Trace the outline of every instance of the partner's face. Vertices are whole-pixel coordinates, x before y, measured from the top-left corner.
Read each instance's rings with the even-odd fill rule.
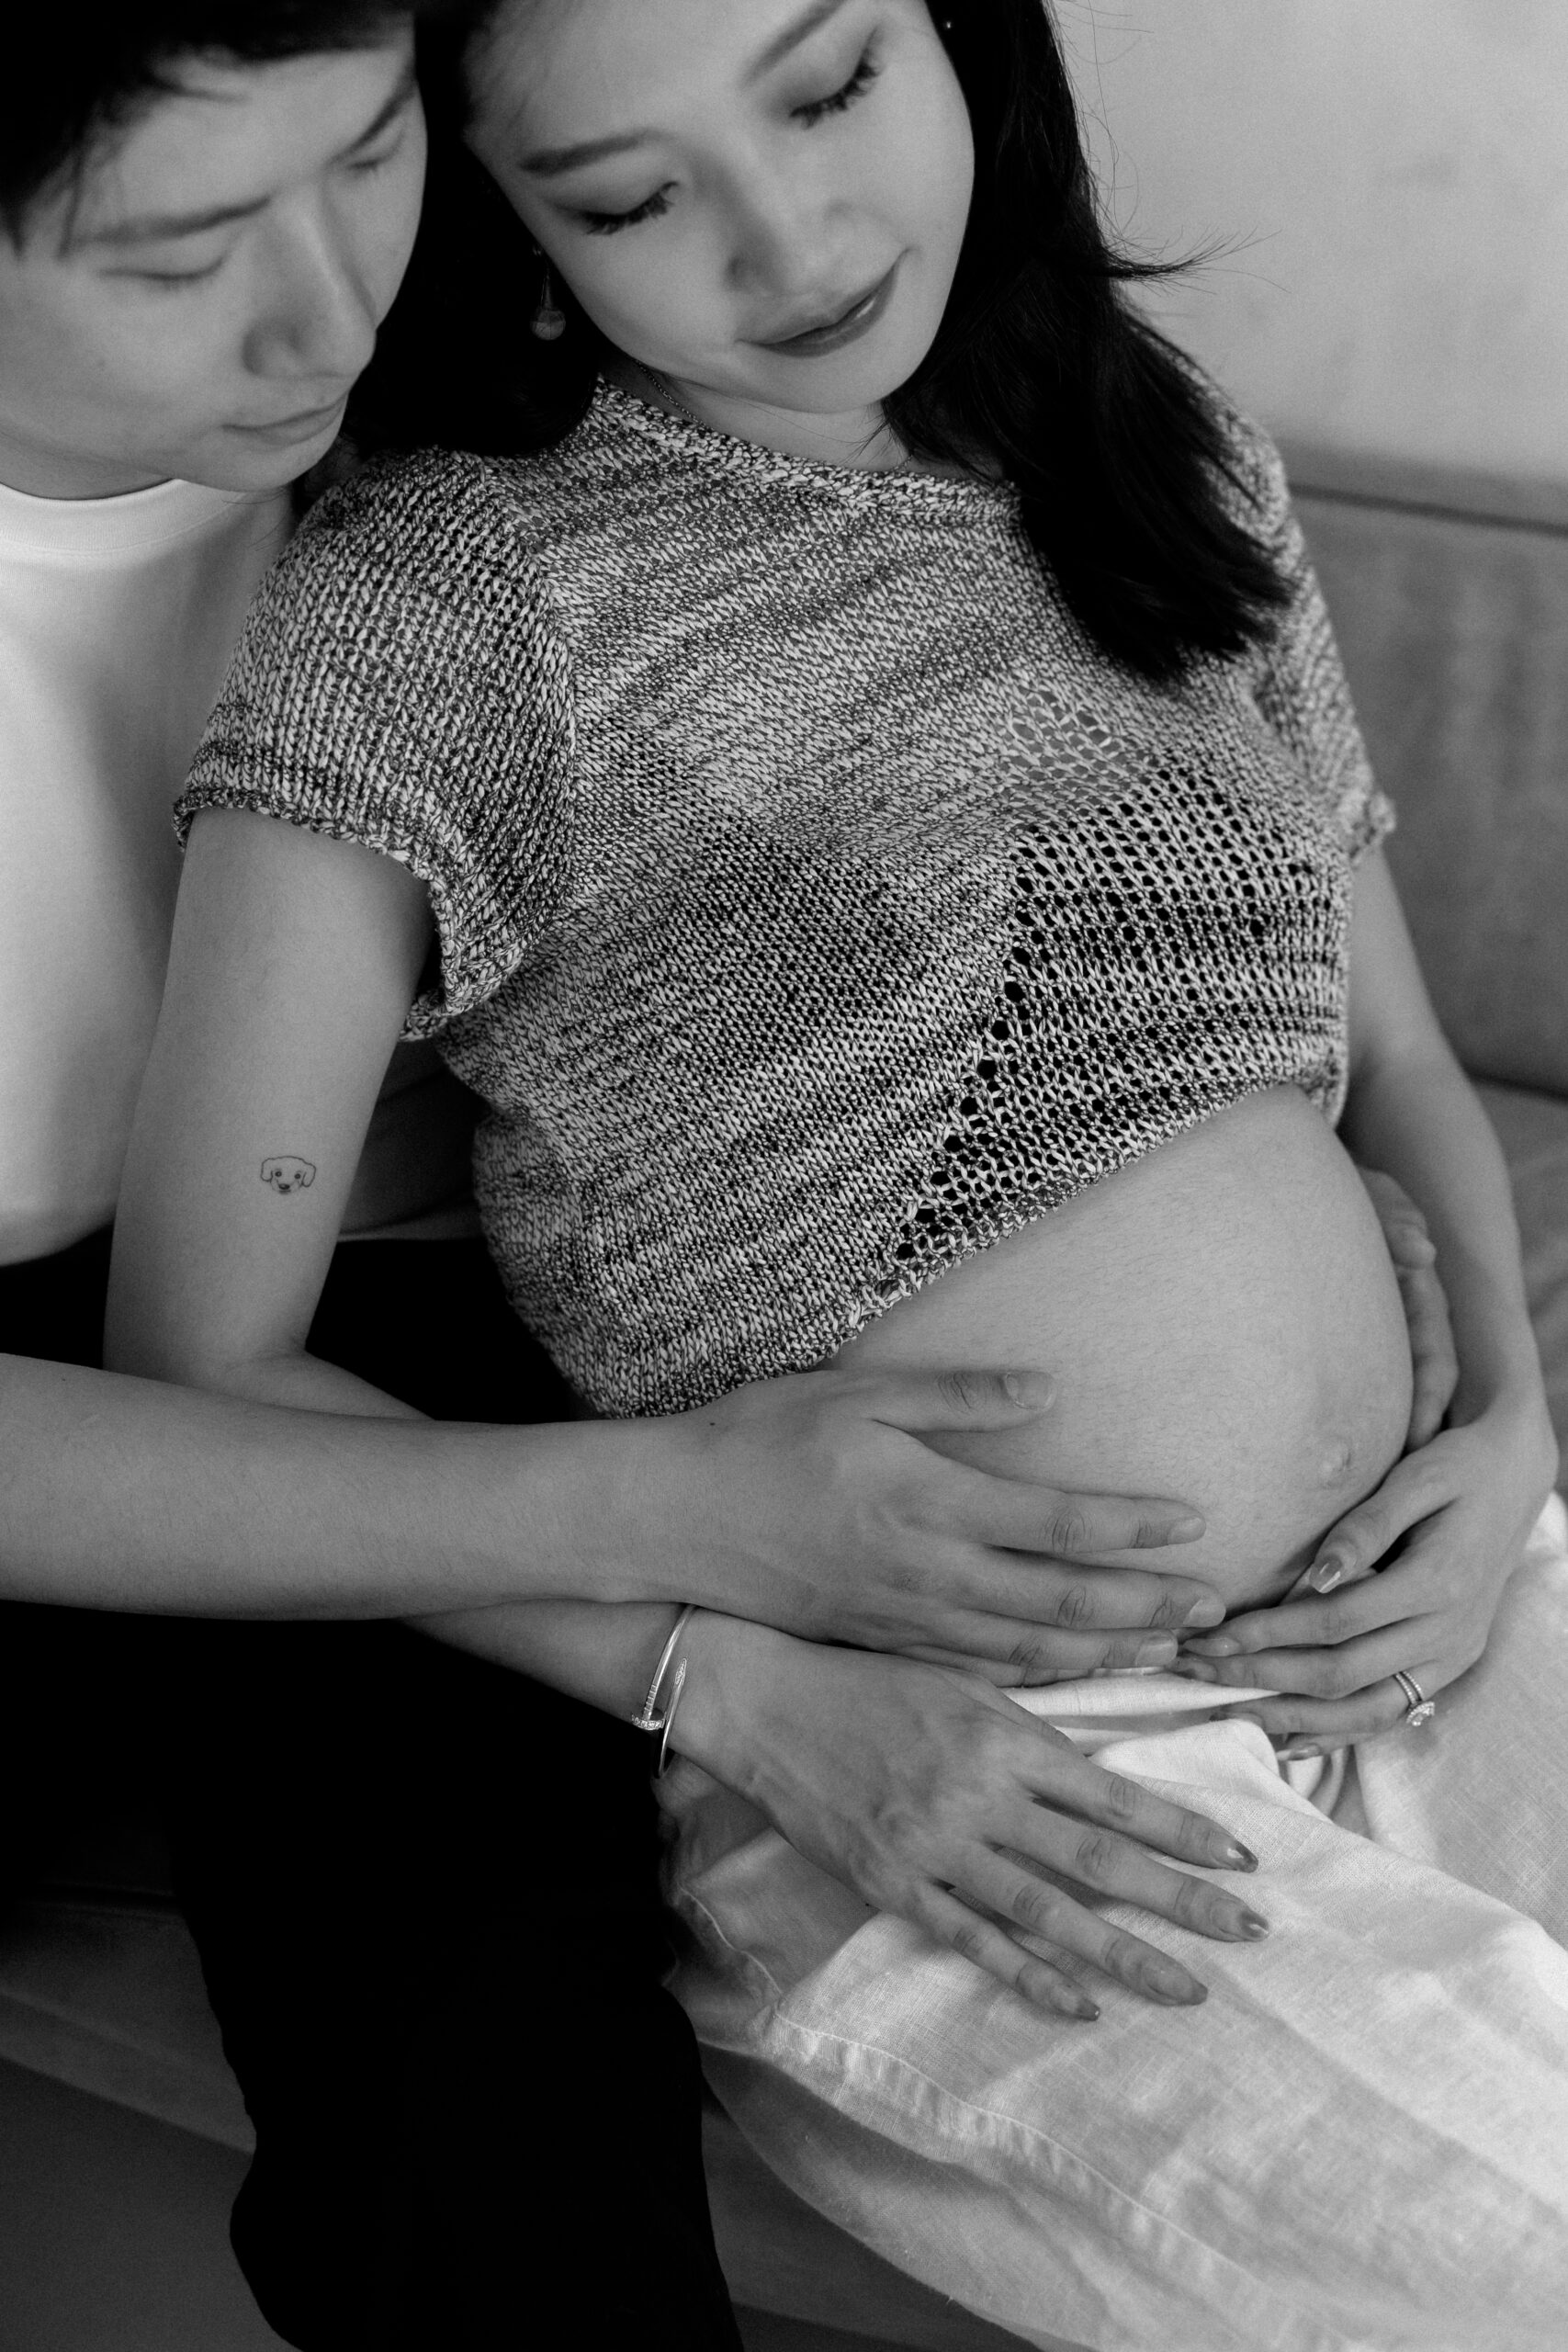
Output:
[[[174,91],[157,96],[91,159],[79,187],[45,199],[27,218],[19,247],[0,232],[0,481],[43,497],[109,496],[175,477],[241,491],[282,484],[300,474],[332,445],[351,385],[366,365],[412,249],[423,186],[424,135],[413,79],[410,32],[371,49],[248,67],[192,60]]]
[[[471,144],[589,314],[618,349],[687,384],[779,409],[840,415],[875,404],[912,373],[931,345],[948,297],[967,219],[974,151],[962,94],[924,0],[508,0],[470,59]]]

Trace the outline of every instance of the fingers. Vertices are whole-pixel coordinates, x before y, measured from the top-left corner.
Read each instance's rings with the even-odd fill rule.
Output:
[[[1282,1697],[1228,1711],[1226,1719],[1256,1720],[1275,1742],[1281,1760],[1326,1754],[1353,1742],[1388,1733],[1402,1724],[1409,1705],[1407,1695],[1390,1677],[1346,1700],[1331,1701]],[[1433,1663],[1402,1669],[1412,1674],[1424,1692],[1432,1696],[1443,1682],[1442,1669]]]
[[[1037,1802],[1032,1820],[1049,1822],[1054,1816],[1037,1808],[1066,1806],[1087,1820],[1113,1829],[1122,1843],[1132,1840],[1201,1868],[1250,1871],[1257,1868],[1257,1858],[1228,1831],[1206,1816],[1158,1796],[1125,1776],[1111,1773],[1078,1753],[1060,1733],[1042,1736],[1047,1727],[1033,1724],[1034,1738],[1020,1758],[1020,1779]],[[1032,1839],[1022,1849],[1043,1861],[1052,1858]]]
[[[1145,1998],[1168,2006],[1196,2006],[1207,1996],[1203,1984],[1178,1962],[1135,1936],[1113,1927],[1010,1855],[987,1855],[971,1872],[968,1892],[1010,1928],[1022,1928],[1066,1953],[1087,1962]]]
[[[1388,1250],[1396,1269],[1430,1267],[1438,1256],[1422,1211],[1398,1181],[1384,1170],[1359,1168],[1358,1171],[1377,1214]]]
[[[1113,1829],[1035,1805],[1020,1827],[1017,1849],[976,1871],[967,1885],[994,1909],[1102,1969],[1148,1997],[1181,2001],[1196,1997],[1197,1983],[1185,1969],[1173,1980],[1173,1963],[1105,1920],[1098,1911],[1086,1909],[1060,1882],[1098,1898],[1130,1903],[1214,1941],[1255,1941],[1268,1933],[1268,1923],[1226,1888],[1205,1877],[1167,1868],[1142,1846]]]
[[[1370,1575],[1323,1598],[1311,1595],[1228,1621],[1221,1634],[1196,1636],[1183,1646],[1183,1669],[1211,1668],[1194,1678],[1204,1680],[1260,1682],[1259,1659],[1266,1656],[1304,1649],[1332,1649],[1420,1613],[1404,1581]]]
[[[1164,1632],[1070,1633],[998,1618],[976,1617],[972,1621],[959,1621],[944,1629],[950,1639],[939,1645],[903,1645],[901,1654],[931,1663],[976,1671],[998,1688],[1032,1688],[1108,1668],[1114,1670],[1171,1668],[1179,1656],[1176,1634]]]
[[[1064,1973],[1025,1949],[1005,1931],[947,1891],[932,1886],[925,1888],[914,1907],[915,1917],[930,1934],[1040,2007],[1079,2021],[1091,2022],[1100,2015],[1098,2006]]]
[[[1413,1362],[1413,1402],[1405,1450],[1414,1451],[1428,1443],[1440,1429],[1445,1412],[1458,1385],[1459,1367],[1446,1290],[1432,1267],[1400,1269],[1399,1279],[1407,1321]]]
[[[1092,1562],[1108,1554],[1157,1548],[1191,1543],[1204,1532],[1205,1521],[1190,1505],[1169,1498],[1133,1498],[1074,1492],[1021,1478],[1007,1477],[943,1460],[940,1466],[946,1511],[953,1528],[999,1549],[1043,1559]],[[1194,1597],[1209,1590],[1189,1580],[1187,1589]]]
[[[853,1390],[871,1417],[912,1435],[1008,1428],[1033,1419],[1049,1408],[1056,1385],[1047,1374],[1032,1370],[988,1370],[952,1367],[930,1370],[885,1370],[860,1375],[836,1375],[847,1391]]]
[[[1431,1621],[1404,1618],[1371,1634],[1325,1649],[1285,1649],[1258,1653],[1247,1660],[1245,1673],[1237,1673],[1230,1661],[1218,1668],[1215,1678],[1265,1687],[1282,1695],[1338,1702],[1362,1695],[1399,1669],[1421,1675],[1414,1657],[1424,1657],[1434,1630]],[[1438,1688],[1472,1662],[1484,1643],[1484,1623],[1476,1629],[1469,1655],[1450,1656],[1447,1667],[1435,1668]],[[1266,1702],[1245,1702],[1242,1712],[1255,1714]]]
[[[1128,1568],[1079,1566],[1022,1553],[976,1552],[965,1581],[975,1614],[1015,1619],[1024,1629],[1048,1626],[1065,1632],[1101,1634],[1144,1628],[1174,1632],[1216,1626],[1223,1619],[1224,1602],[1213,1588],[1192,1579]]]

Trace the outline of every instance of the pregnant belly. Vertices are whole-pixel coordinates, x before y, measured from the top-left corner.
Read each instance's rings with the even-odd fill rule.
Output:
[[[1294,1088],[1252,1095],[1124,1169],[898,1304],[841,1351],[842,1363],[1039,1368],[1055,1376],[1056,1396],[1040,1421],[1020,1430],[942,1441],[942,1449],[984,1467],[1089,1492],[1178,1498],[1204,1514],[1208,1532],[1195,1544],[1148,1554],[1105,1556],[1206,1577],[1235,1605],[1277,1595],[1302,1571],[1326,1526],[1380,1482],[1401,1451],[1411,1403],[1411,1368],[1404,1311],[1380,1227],[1349,1159],[1326,1125]]]

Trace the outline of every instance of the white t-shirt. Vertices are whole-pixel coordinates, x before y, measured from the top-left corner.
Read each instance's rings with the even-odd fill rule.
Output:
[[[180,865],[169,813],[220,685],[251,595],[291,526],[288,492],[236,494],[175,481],[111,500],[42,500],[0,487],[0,1264],[59,1250],[106,1224],[113,1213],[131,1115],[158,1012]]]

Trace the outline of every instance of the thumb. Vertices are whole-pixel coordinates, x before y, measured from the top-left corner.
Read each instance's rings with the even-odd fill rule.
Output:
[[[1056,1386],[1051,1375],[1033,1370],[987,1370],[946,1368],[940,1370],[883,1372],[863,1376],[858,1385],[868,1416],[911,1433],[1005,1428],[1026,1423],[1050,1408]]]

